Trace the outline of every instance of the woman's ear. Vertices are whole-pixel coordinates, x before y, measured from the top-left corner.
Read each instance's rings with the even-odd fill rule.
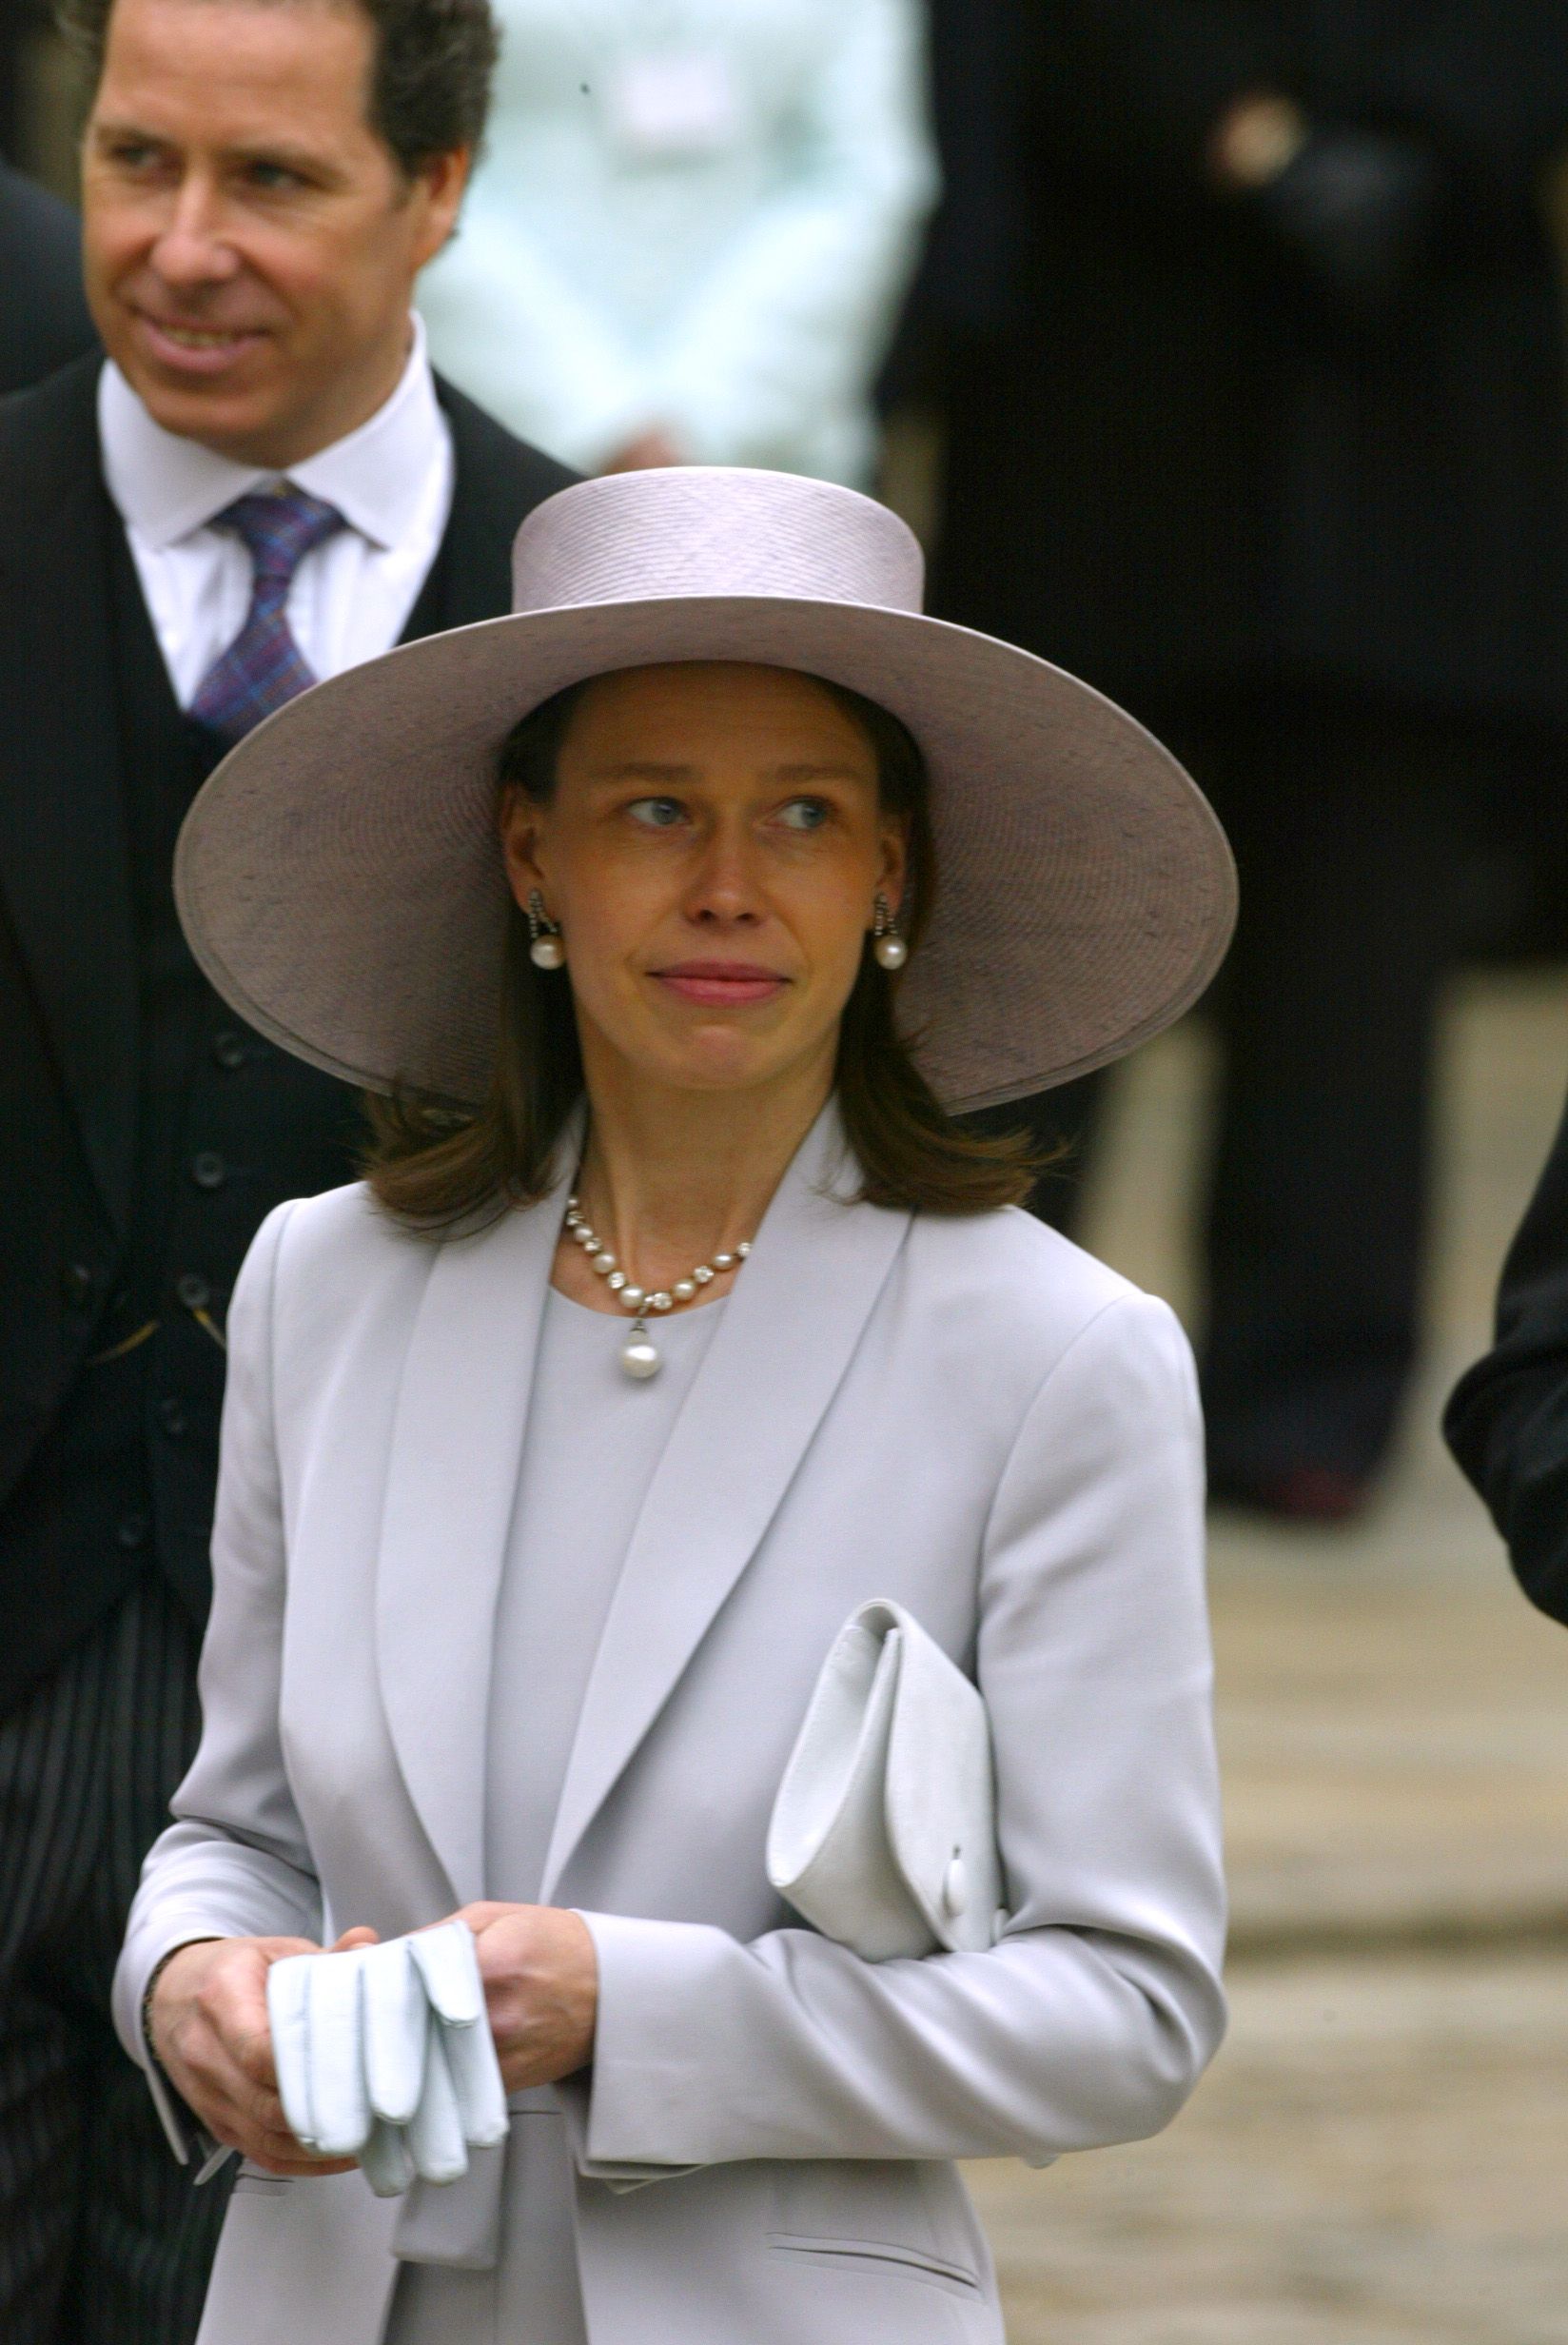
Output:
[[[519,907],[526,908],[530,891],[543,887],[543,875],[538,859],[539,833],[539,808],[515,784],[502,793],[499,816],[499,833],[510,891]]]
[[[881,840],[882,857],[879,886],[891,908],[896,912],[902,902],[907,882],[908,863],[908,825],[901,820],[891,820],[884,825]]]

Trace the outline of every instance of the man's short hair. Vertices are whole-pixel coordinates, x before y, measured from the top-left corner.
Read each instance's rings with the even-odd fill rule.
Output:
[[[499,33],[489,0],[346,0],[370,19],[377,42],[368,118],[405,173],[412,174],[439,155],[480,146],[489,108],[492,77],[499,49]],[[56,0],[61,30],[88,58],[94,84],[101,72],[114,0]]]

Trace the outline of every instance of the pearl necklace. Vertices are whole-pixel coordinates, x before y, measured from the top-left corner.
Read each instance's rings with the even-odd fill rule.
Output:
[[[700,1264],[670,1289],[648,1291],[631,1282],[615,1256],[587,1223],[581,1212],[578,1195],[568,1197],[564,1226],[625,1310],[634,1313],[634,1325],[618,1357],[625,1375],[642,1381],[657,1374],[663,1358],[648,1331],[647,1313],[664,1314],[693,1300],[716,1277],[736,1270],[751,1251],[751,1241],[740,1242],[734,1250],[716,1252],[710,1263]]]

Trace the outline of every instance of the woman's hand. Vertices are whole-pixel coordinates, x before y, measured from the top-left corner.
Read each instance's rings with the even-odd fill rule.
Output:
[[[510,2093],[559,2079],[585,2066],[592,2058],[598,2001],[598,1965],[591,1933],[578,1915],[568,1910],[530,1905],[480,1902],[461,1909],[460,1916],[475,1933],[480,1969],[504,2086]]]
[[[147,2014],[151,2047],[170,2082],[212,2136],[269,2173],[286,2177],[313,2177],[350,2171],[355,2161],[326,2161],[308,2157],[286,2128],[277,2089],[266,2000],[266,1974],[272,1963],[286,1957],[322,1951],[303,1938],[222,1938],[193,1942],[175,1950],[157,1974]],[[374,1941],[374,1932],[357,1929],[339,1941],[339,1949]]]

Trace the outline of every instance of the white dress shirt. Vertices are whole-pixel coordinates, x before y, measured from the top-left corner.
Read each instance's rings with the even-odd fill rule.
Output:
[[[397,642],[441,542],[452,499],[454,462],[449,430],[436,398],[421,322],[416,317],[410,355],[397,388],[380,409],[354,432],[283,473],[237,463],[160,426],[111,361],[105,365],[99,385],[99,421],[106,484],[124,522],[147,608],[179,703],[188,708],[208,670],[242,630],[252,598],[251,556],[235,531],[212,526],[213,518],[242,495],[285,482],[338,507],[347,524],[302,558],[285,605],[289,628],[319,680],[388,650]]]

